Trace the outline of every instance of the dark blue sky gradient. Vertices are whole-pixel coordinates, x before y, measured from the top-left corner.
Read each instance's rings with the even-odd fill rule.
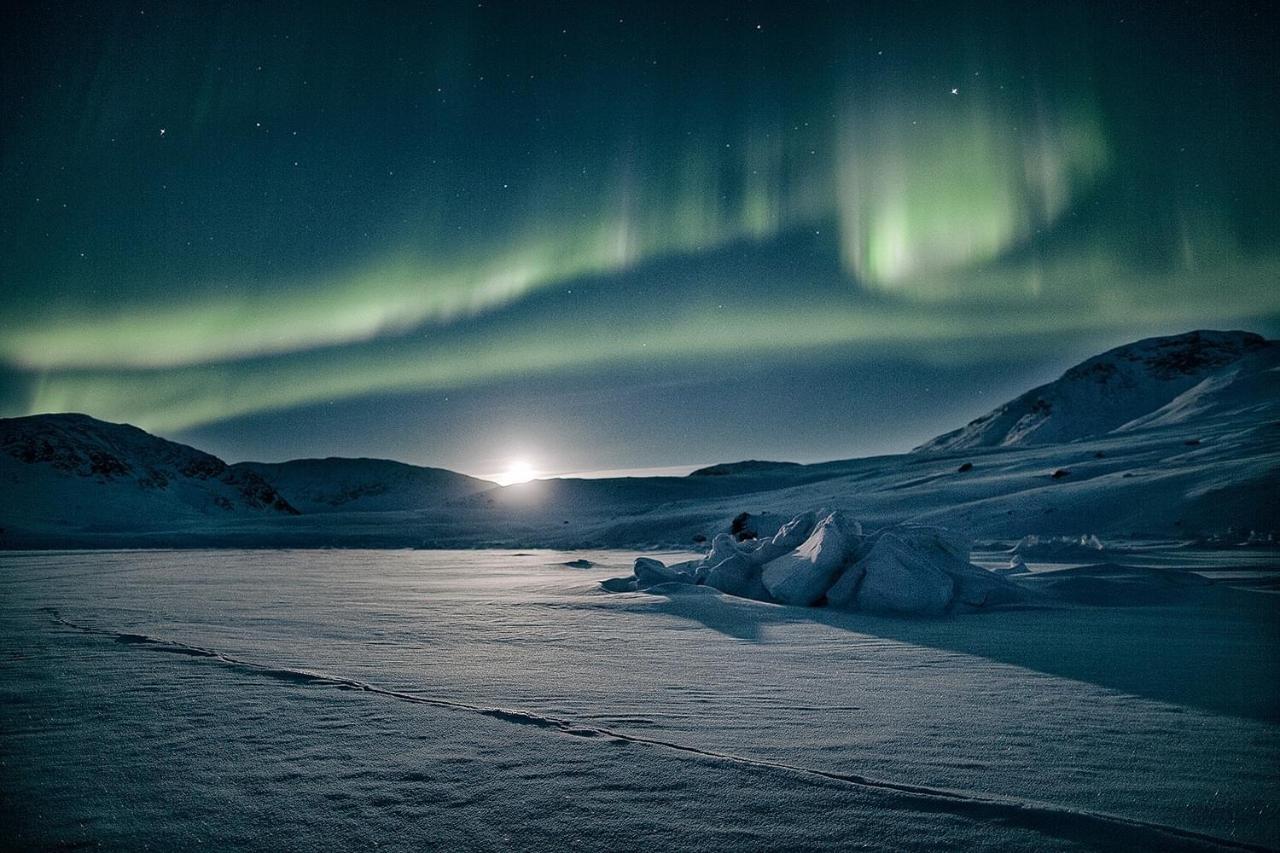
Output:
[[[897,3],[650,3],[220,4],[24,3],[5,26],[0,231],[0,415],[74,409],[198,443],[230,459],[340,454],[385,456],[487,474],[522,456],[546,472],[690,465],[751,456],[808,460],[908,449],[1099,349],[1141,336],[1228,325],[1274,334],[1280,316],[1276,19],[1266,3]]]

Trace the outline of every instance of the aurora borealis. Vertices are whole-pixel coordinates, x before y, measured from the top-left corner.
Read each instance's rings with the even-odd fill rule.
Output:
[[[228,457],[371,453],[485,473],[509,447],[526,441],[556,470],[659,466],[762,455],[804,459],[905,447],[965,415],[951,395],[1011,389],[1101,344],[1195,327],[1232,325],[1272,331],[1280,314],[1275,23],[1265,3],[1190,4],[510,3],[425,4],[35,3],[9,13],[4,39],[3,260],[0,269],[0,415],[74,410],[179,436],[194,433]],[[689,421],[724,418],[687,443]]]

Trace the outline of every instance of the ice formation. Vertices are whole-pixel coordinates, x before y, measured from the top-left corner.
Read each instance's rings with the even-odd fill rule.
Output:
[[[1026,535],[1012,549],[1011,554],[1018,557],[1070,559],[1074,557],[1093,558],[1105,550],[1105,546],[1095,534],[1083,534],[1076,536],[1048,536]]]
[[[969,540],[943,528],[905,524],[866,534],[860,524],[839,511],[824,513],[808,512],[795,517],[770,538],[738,542],[726,533],[714,538],[710,552],[700,560],[667,566],[651,557],[637,558],[633,577],[603,580],[602,585],[608,591],[669,590],[680,585],[707,586],[731,595],[798,606],[822,605],[877,613],[935,615],[1017,602],[1021,596],[1020,588],[996,574],[969,563]]]

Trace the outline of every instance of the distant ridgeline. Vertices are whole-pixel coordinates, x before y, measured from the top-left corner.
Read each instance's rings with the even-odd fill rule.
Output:
[[[937,437],[908,454],[812,464],[752,460],[708,466],[685,477],[544,480],[506,487],[454,472],[385,460],[336,458],[236,464],[126,425],[106,423],[78,413],[0,419],[0,547],[41,547],[367,546],[374,547],[689,547],[765,522],[780,525],[798,504],[842,509],[876,527],[905,522],[940,524],[978,536],[1016,540],[1027,535],[1139,537],[1265,542],[1276,533],[1280,487],[1280,343],[1246,332],[1199,331],[1131,343],[1094,357],[953,432]]]

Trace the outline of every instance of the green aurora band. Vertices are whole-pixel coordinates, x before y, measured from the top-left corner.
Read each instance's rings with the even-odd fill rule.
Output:
[[[191,288],[198,295],[58,312],[4,322],[0,358],[29,371],[99,366],[164,367],[252,357],[370,339],[479,314],[567,281],[627,269],[648,260],[712,250],[737,241],[765,241],[788,229],[836,223],[852,281],[910,296],[926,293],[926,276],[990,260],[1055,221],[1104,169],[1107,151],[1096,122],[1059,116],[1024,139],[1004,110],[968,106],[959,121],[945,108],[921,113],[926,121],[879,116],[867,127],[848,117],[823,150],[798,151],[781,128],[756,129],[735,144],[687,144],[664,179],[646,182],[618,180],[586,208],[561,213],[565,205],[550,204],[492,245],[442,252],[436,259],[408,245],[347,273],[272,282],[266,287],[245,280]],[[649,164],[621,168],[622,174],[651,172]],[[726,202],[726,186],[742,188]]]
[[[419,168],[386,193],[302,196],[325,210],[316,220],[374,229],[364,249],[290,263],[305,246],[265,264],[288,218],[264,211],[257,253],[220,255],[188,270],[178,254],[53,262],[40,250],[5,264],[5,276],[15,284],[0,319],[0,363],[21,392],[4,399],[5,414],[74,410],[157,429],[180,429],[233,417],[376,393],[464,387],[525,375],[601,369],[614,364],[760,355],[776,359],[828,347],[865,348],[919,360],[977,360],[997,341],[1010,353],[1046,350],[1050,334],[1165,327],[1275,315],[1280,309],[1276,247],[1218,208],[1234,191],[1206,165],[1182,183],[1144,166],[1131,124],[1117,131],[1075,17],[1048,23],[1030,14],[1042,32],[1018,48],[976,18],[938,45],[885,37],[878,52],[840,27],[831,37],[829,56],[854,56],[855,68],[787,54],[740,63],[731,45],[700,94],[678,88],[697,76],[677,58],[668,89],[606,83],[584,108],[534,81],[511,104],[550,104],[510,150],[468,128],[480,96],[458,96],[438,135],[407,146]],[[701,281],[672,305],[628,297],[637,275],[685,260],[768,247],[797,235],[815,235],[844,273],[844,292],[834,295],[813,285],[825,268],[797,259],[790,286],[750,305],[738,302],[742,272]],[[198,98],[187,129],[192,136],[250,134],[260,104],[286,101],[302,82],[321,88],[324,68],[244,102],[211,85],[191,60]],[[31,197],[42,185],[29,175],[58,124],[52,88],[3,150],[6,176]],[[69,144],[95,148],[157,120],[118,92]],[[59,227],[45,201],[11,217],[11,233],[46,236]],[[126,243],[107,208],[85,195],[107,247]],[[203,224],[202,213],[153,203],[155,221]],[[577,288],[593,291],[592,307],[580,309],[538,299]],[[542,121],[557,110],[572,127],[544,143]],[[1163,220],[1143,212],[1144,191],[1159,185]],[[387,102],[408,103],[416,80],[398,80]],[[662,92],[681,91],[686,109],[672,112]],[[895,49],[930,62],[887,64]],[[395,207],[378,225],[367,211]],[[198,159],[193,146],[175,175]]]

